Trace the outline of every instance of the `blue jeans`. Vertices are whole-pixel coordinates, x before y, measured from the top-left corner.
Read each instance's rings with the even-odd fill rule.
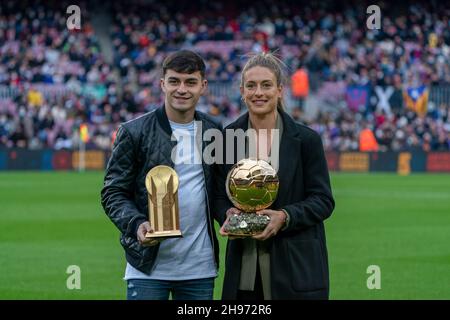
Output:
[[[178,281],[143,279],[131,279],[127,281],[127,300],[168,300],[171,292],[173,300],[213,300],[214,282],[214,278],[207,278],[205,279],[186,280]]]

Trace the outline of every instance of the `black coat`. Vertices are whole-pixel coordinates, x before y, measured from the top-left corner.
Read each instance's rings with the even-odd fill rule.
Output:
[[[280,111],[283,123],[283,131],[281,139],[278,174],[280,183],[277,199],[270,208],[275,210],[284,209],[290,214],[290,222],[288,228],[269,239],[269,243],[272,299],[328,299],[329,293],[329,274],[326,241],[323,221],[330,216],[334,208],[334,201],[331,190],[327,164],[320,136],[313,130],[294,121],[287,113]],[[243,245],[242,240],[228,240],[226,256],[225,273],[222,299],[236,299],[239,284]],[[232,164],[223,164],[221,168],[216,204],[221,220],[225,220],[225,211],[232,206],[225,193],[225,180],[226,174],[231,168]],[[248,112],[224,129],[248,129]]]
[[[176,146],[176,141],[171,141],[172,131],[163,105],[163,107],[121,125],[116,138],[110,159],[107,166],[104,181],[104,185],[101,191],[101,202],[106,214],[121,232],[120,242],[125,251],[127,261],[135,268],[146,274],[150,274],[158,253],[159,245],[148,247],[141,246],[137,240],[137,230],[140,224],[148,220],[148,199],[145,184],[145,177],[149,170],[158,165],[166,165],[173,168],[174,164],[171,158],[172,149]],[[212,208],[214,198],[213,191],[216,185],[214,171],[217,166],[203,163],[203,169],[207,194],[207,213],[208,231],[214,251],[217,265],[219,265],[219,247],[213,223],[213,215],[215,211]],[[209,129],[221,129],[221,126],[217,124],[206,115],[200,112],[195,112],[195,121],[202,121],[202,133]],[[203,141],[202,151],[208,144]]]

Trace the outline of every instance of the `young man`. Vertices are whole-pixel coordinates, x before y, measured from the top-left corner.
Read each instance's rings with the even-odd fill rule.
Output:
[[[127,299],[139,299],[168,300],[170,292],[174,300],[207,300],[213,298],[214,279],[217,275],[219,247],[214,229],[211,206],[213,183],[212,166],[207,164],[199,157],[206,146],[200,137],[205,130],[221,128],[204,114],[195,110],[199,98],[206,91],[205,65],[201,57],[194,52],[183,50],[168,56],[163,63],[163,77],[161,81],[161,87],[165,95],[165,104],[156,110],[121,125],[118,131],[111,157],[107,166],[101,197],[103,208],[108,216],[121,232],[121,243],[125,250],[127,263],[125,277],[128,283]],[[182,238],[173,238],[160,241],[145,239],[145,233],[154,231],[148,220],[148,202],[145,178],[148,172],[157,165],[167,165],[175,170],[179,178],[178,201]]]

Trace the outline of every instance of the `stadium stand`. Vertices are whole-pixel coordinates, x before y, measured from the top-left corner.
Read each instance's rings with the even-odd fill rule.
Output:
[[[192,5],[192,1],[121,1],[99,7],[83,2],[79,4],[82,11],[82,29],[70,31],[66,26],[68,2],[31,1],[27,2],[7,0],[0,3],[0,147],[36,149],[77,149],[80,142],[79,128],[83,122],[88,125],[90,139],[86,147],[109,150],[115,131],[120,123],[157,108],[161,103],[159,84],[161,62],[168,53],[181,48],[187,48],[200,52],[207,62],[207,78],[210,84],[208,93],[201,101],[199,108],[227,124],[245,110],[240,100],[239,89],[240,70],[247,53],[268,50],[277,52],[286,64],[287,78],[285,94],[288,110],[296,120],[301,121],[319,132],[328,151],[362,151],[361,134],[374,137],[377,151],[431,151],[450,150],[450,7],[439,1],[407,1],[400,4],[382,3],[382,29],[372,30],[366,28],[365,2],[329,2],[317,3],[281,1],[242,1],[234,3],[199,1]],[[99,30],[96,14],[99,10],[110,19],[106,35]]]

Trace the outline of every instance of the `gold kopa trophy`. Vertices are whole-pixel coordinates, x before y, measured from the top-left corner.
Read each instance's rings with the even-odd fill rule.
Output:
[[[149,222],[155,232],[151,233],[147,232],[146,238],[165,238],[182,237],[180,229],[179,217],[178,194],[179,181],[177,173],[170,166],[160,165],[151,169],[146,176],[145,183],[148,194]]]

